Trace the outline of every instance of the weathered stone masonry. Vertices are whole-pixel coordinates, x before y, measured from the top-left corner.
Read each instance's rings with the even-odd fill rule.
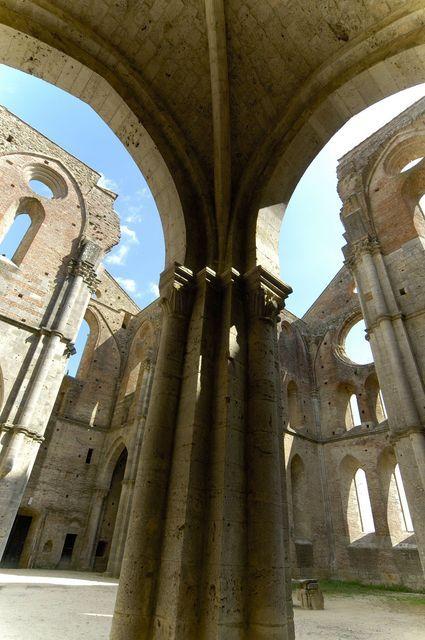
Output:
[[[0,263],[1,279],[0,319],[3,339],[0,346],[1,377],[2,387],[0,477],[0,547],[2,554],[44,435],[47,423],[60,386],[68,357],[92,292],[96,289],[99,266],[103,256],[119,239],[118,219],[112,208],[115,195],[96,185],[100,176],[2,108],[0,112],[1,185],[0,194],[1,228],[2,236],[7,232],[16,216],[25,212],[31,217],[31,225],[12,259],[2,258]],[[29,185],[30,179],[38,179],[51,189],[53,198],[35,197]]]
[[[30,151],[19,147],[15,157],[9,150],[1,177],[5,188],[18,189],[15,209],[6,206],[5,226],[11,211],[31,211],[38,226],[32,240],[12,261],[2,259],[4,340],[0,341],[3,367],[3,434],[2,465],[5,482],[15,468],[24,468],[26,484],[20,475],[2,494],[10,504],[20,515],[32,519],[19,556],[20,566],[93,569],[119,575],[127,542],[124,570],[143,565],[151,578],[144,582],[145,597],[158,593],[154,612],[137,611],[128,628],[149,631],[151,614],[159,621],[167,618],[171,602],[183,637],[194,637],[198,629],[240,620],[241,606],[256,612],[252,623],[255,630],[270,622],[270,602],[278,623],[290,635],[288,579],[289,556],[293,575],[312,575],[423,587],[423,370],[423,238],[425,223],[418,201],[425,188],[422,163],[402,174],[405,163],[425,153],[425,101],[421,101],[341,159],[339,189],[343,200],[342,217],[347,230],[346,264],[301,319],[281,307],[290,289],[259,266],[242,276],[233,269],[220,278],[209,268],[197,274],[175,263],[161,277],[161,300],[141,311],[99,263],[106,245],[101,244],[95,259],[89,242],[61,201],[69,179],[65,166],[81,165],[61,150],[3,110],[10,142],[27,132]],[[366,322],[376,364],[359,365],[348,359],[343,346],[348,331],[361,316]],[[76,377],[64,376],[67,355],[83,316],[91,331]],[[47,160],[48,171],[36,173],[55,189],[61,187],[57,202],[37,199],[26,184],[40,157]],[[352,486],[357,471],[365,473],[375,531],[366,532]],[[220,623],[214,601],[196,617],[196,605],[207,580],[226,595],[229,608]],[[401,497],[394,480],[398,462],[416,532],[403,526]],[[87,187],[84,211],[99,212],[103,197],[111,216],[113,195],[100,189],[100,200],[91,200]],[[120,602],[137,608],[138,593],[124,584]],[[55,257],[57,298],[45,264],[50,250]],[[215,493],[204,503],[206,464]],[[348,408],[354,395],[361,419],[356,425]],[[62,246],[57,243],[57,220],[66,225]],[[42,144],[49,146],[49,156],[36,156],[32,150]],[[94,230],[96,241],[101,243],[106,216]],[[66,242],[75,243],[77,258],[69,258]],[[31,345],[24,347],[28,335],[37,337],[30,362]],[[183,593],[177,583],[182,576],[192,589]],[[249,415],[247,441],[242,437],[246,410]],[[223,582],[221,563],[228,563],[229,579]],[[190,605],[192,613],[183,619],[177,612]],[[152,524],[165,517],[162,534]],[[24,306],[29,291],[37,303]],[[214,416],[211,432],[201,429]],[[25,415],[37,416],[27,429]],[[98,176],[82,164],[84,171],[97,180]],[[39,237],[47,250],[36,250]],[[218,526],[223,513],[228,526]],[[244,593],[244,579],[253,586]],[[55,345],[44,344],[51,335]],[[260,544],[267,531],[267,546]]]

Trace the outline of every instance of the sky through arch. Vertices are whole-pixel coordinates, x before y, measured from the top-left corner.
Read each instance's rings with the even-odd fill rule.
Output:
[[[114,207],[120,217],[122,242],[106,257],[105,266],[134,299],[139,306],[144,307],[157,297],[159,275],[164,265],[164,242],[160,218],[153,198],[144,177],[127,150],[110,128],[90,106],[61,89],[35,77],[0,64],[0,104],[67,151],[101,174],[100,185],[119,194]]]
[[[0,103],[53,141],[102,174],[101,184],[119,194],[115,207],[121,222],[122,240],[106,259],[106,267],[142,308],[157,297],[159,276],[164,264],[164,243],[160,219],[153,199],[145,180],[126,149],[111,130],[87,104],[56,87],[25,73],[0,64]],[[281,231],[280,253],[282,278],[295,289],[287,301],[287,309],[301,317],[320,294],[342,265],[343,229],[339,219],[340,202],[336,189],[336,160],[425,94],[425,83],[400,92],[377,103],[352,118],[334,136],[310,164],[297,186],[288,205]]]

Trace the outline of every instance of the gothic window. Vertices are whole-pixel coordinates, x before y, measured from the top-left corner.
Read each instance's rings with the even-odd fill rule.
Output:
[[[4,215],[0,215],[0,253],[19,266],[22,262],[36,235],[44,219],[45,215],[44,209],[40,202],[36,199],[31,197],[24,197],[10,206]]]
[[[79,329],[75,343],[75,353],[70,358],[68,364],[68,375],[75,376],[81,378],[83,377],[82,365],[83,355],[86,349],[91,332],[91,328],[85,317],[84,318]]]
[[[357,398],[356,394],[352,393],[349,397],[346,409],[345,419],[345,423],[347,430],[357,425],[361,425],[361,419],[358,404]]]
[[[400,511],[402,519],[402,525],[405,532],[412,533],[414,532],[413,524],[410,513],[403,483],[398,462],[395,467],[393,476],[397,491],[399,501],[400,505]]]
[[[292,381],[289,381],[287,389],[288,415],[288,427],[296,428],[302,425],[299,399],[298,390],[296,383]]]
[[[19,248],[21,245],[31,226],[32,222],[30,216],[26,213],[23,212],[16,215],[11,225],[7,231],[0,245],[0,253],[1,255],[18,264]]]
[[[292,496],[292,515],[294,536],[295,540],[301,540],[305,541],[311,539],[311,515],[308,506],[308,492],[307,479],[304,464],[299,455],[296,453],[291,462],[290,469]]]
[[[387,419],[387,414],[382,394],[376,374],[377,373],[372,373],[367,379],[365,383],[365,390],[367,395],[370,414],[373,421],[377,423],[380,423]]]
[[[357,541],[367,535],[375,532],[375,528],[367,480],[365,472],[361,467],[358,460],[348,454],[341,463],[340,468],[341,494],[343,509],[346,515],[347,531],[350,543]]]
[[[365,534],[369,533],[373,533],[375,529],[372,511],[367,482],[366,475],[363,469],[359,468],[354,475],[353,481],[355,496],[357,503],[358,517],[359,515],[360,522],[359,522],[361,531]]]

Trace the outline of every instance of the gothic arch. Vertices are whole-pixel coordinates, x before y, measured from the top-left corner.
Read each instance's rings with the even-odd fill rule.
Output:
[[[312,534],[311,527],[311,515],[308,502],[308,481],[303,460],[297,452],[292,458],[290,462],[290,472],[292,499],[292,511],[294,538],[295,541],[311,541]]]
[[[118,436],[110,446],[107,453],[104,458],[104,462],[102,471],[100,475],[100,479],[99,484],[106,489],[109,487],[115,467],[120,457],[126,449],[128,452],[128,448],[122,436]]]
[[[100,329],[100,323],[98,318],[92,307],[88,307],[84,315],[84,319],[88,324],[90,331],[85,345],[83,351],[76,375],[76,378],[81,379],[85,378],[90,370],[95,351],[98,344]]]
[[[158,109],[158,98],[149,95],[141,80],[132,86],[125,84],[122,79],[125,75],[110,72],[108,68],[81,49],[70,46],[68,51],[59,51],[58,46],[66,47],[63,40],[57,39],[44,29],[37,31],[37,38],[25,32],[27,25],[21,24],[22,32],[3,23],[0,27],[1,48],[0,62],[40,78],[66,91],[88,103],[113,131],[129,151],[148,183],[160,214],[164,234],[166,253],[166,266],[176,261],[196,269],[199,259],[204,266],[206,256],[213,254],[215,239],[208,202],[208,189],[193,153],[189,154],[178,128],[164,109]],[[13,17],[5,13],[2,21],[14,23]],[[126,65],[125,59],[116,62],[120,68]],[[142,125],[141,118],[145,121],[147,128]],[[21,55],[24,48],[25,56]],[[116,57],[118,50],[114,49]],[[91,37],[86,33],[85,38]]]
[[[279,271],[278,247],[280,227],[291,196],[308,165],[331,138],[351,117],[384,98],[424,81],[425,53],[425,42],[418,43],[416,39],[392,42],[388,31],[380,43],[381,49],[376,51],[376,34],[358,42],[352,49],[350,65],[344,55],[337,63],[332,60],[310,76],[302,90],[295,94],[290,107],[286,109],[274,130],[252,157],[236,200],[239,216],[250,201],[256,204],[255,213],[249,220],[256,228],[248,230],[248,238],[250,266],[261,264],[278,275]],[[413,15],[406,16],[406,28],[414,30]],[[367,93],[358,91],[363,81],[369,88]],[[411,66],[412,54],[419,58],[417,66]],[[365,54],[365,46],[375,50],[373,55]],[[235,216],[235,229],[241,221]],[[261,174],[261,185],[256,179]],[[387,45],[383,44],[387,37]]]
[[[374,527],[369,492],[367,482],[367,477],[359,460],[351,455],[346,455],[339,464],[340,480],[340,487],[343,511],[345,518],[348,538],[350,543],[355,542],[368,534],[373,533]],[[359,473],[361,476],[362,486],[359,486],[358,479]]]
[[[383,422],[387,417],[380,387],[376,372],[372,372],[366,379],[364,385],[371,415],[374,422],[379,423]]]
[[[405,541],[413,535],[413,528],[401,477],[396,471],[398,465],[394,449],[391,447],[387,447],[379,454],[377,467],[380,480],[382,493],[387,516],[388,529],[392,544],[395,545]]]
[[[45,218],[45,211],[43,206],[37,198],[33,197],[22,197],[17,201],[13,202],[6,210],[5,214],[0,221],[0,243],[4,240],[11,229],[15,220],[22,214],[27,214],[31,222],[29,227],[21,238],[18,246],[11,259],[18,267],[24,259],[27,252],[33,241]]]

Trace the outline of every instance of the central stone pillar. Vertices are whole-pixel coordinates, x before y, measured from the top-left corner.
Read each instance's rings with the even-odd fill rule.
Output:
[[[286,492],[276,372],[276,322],[289,288],[259,267],[242,277],[233,269],[220,276],[207,268],[195,276],[178,264],[163,274],[160,285],[164,316],[159,350],[135,487],[132,510],[111,636],[112,640],[188,640],[192,639],[219,640],[291,640],[293,633],[287,546]]]
[[[248,517],[248,577],[249,591],[248,595],[250,622],[250,638],[286,638],[287,612],[291,605],[288,601],[288,584],[289,564],[284,542],[287,525],[285,508],[286,492],[282,477],[284,467],[283,452],[283,443],[279,421],[279,379],[276,369],[277,336],[276,325],[283,300],[291,290],[262,269],[257,267],[245,275],[248,307],[248,409],[247,466],[248,476],[247,495]]]

